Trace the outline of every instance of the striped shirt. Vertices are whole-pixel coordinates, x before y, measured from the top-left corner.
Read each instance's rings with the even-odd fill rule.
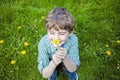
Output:
[[[57,49],[56,50],[56,46],[55,48],[49,40],[48,37],[47,33],[46,35],[42,37],[38,45],[38,68],[40,72],[42,72],[43,68],[47,66],[50,62],[52,58],[53,55]],[[75,34],[71,34],[73,35],[69,36],[66,42],[66,43],[63,44],[62,47],[67,49],[67,53],[68,57],[72,60],[79,66],[80,64],[79,56],[78,43],[78,39],[76,35]]]

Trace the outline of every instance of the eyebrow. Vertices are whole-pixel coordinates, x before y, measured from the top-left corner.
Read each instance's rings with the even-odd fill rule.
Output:
[[[53,32],[55,31],[49,30],[47,31],[49,32]]]
[[[67,33],[64,31],[62,32],[58,32],[61,33]]]

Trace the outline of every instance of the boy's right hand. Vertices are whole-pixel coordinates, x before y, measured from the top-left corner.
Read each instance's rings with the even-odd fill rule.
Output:
[[[62,61],[58,54],[54,54],[52,58],[53,62],[56,66],[60,64]]]

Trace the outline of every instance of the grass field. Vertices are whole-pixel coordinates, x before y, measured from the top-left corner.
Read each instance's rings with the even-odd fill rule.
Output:
[[[44,19],[48,12],[56,6],[65,7],[69,10],[74,17],[75,21],[75,26],[74,33],[78,36],[79,40],[80,59],[81,63],[81,64],[77,71],[79,76],[79,80],[120,80],[120,8],[119,3],[120,5],[120,0],[0,0],[0,80],[44,80],[44,79],[39,72],[37,68],[38,62],[37,64],[38,51],[37,49],[38,43],[41,37],[45,34],[46,34],[46,31],[44,27]],[[59,76],[58,80],[68,80],[68,79],[62,71]]]

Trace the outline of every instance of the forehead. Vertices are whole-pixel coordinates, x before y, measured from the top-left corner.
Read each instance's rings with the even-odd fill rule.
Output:
[[[47,31],[56,32],[69,32],[67,30],[59,29],[57,30],[53,28]]]
[[[49,30],[53,29],[58,30],[62,29],[63,31],[65,28],[65,26],[63,25],[57,24],[53,22],[54,23],[50,23],[49,21],[49,25],[48,23],[46,28]]]
[[[68,31],[64,29],[60,29],[58,26],[57,29],[55,28],[48,29],[48,31],[55,31],[62,32],[66,32]]]

